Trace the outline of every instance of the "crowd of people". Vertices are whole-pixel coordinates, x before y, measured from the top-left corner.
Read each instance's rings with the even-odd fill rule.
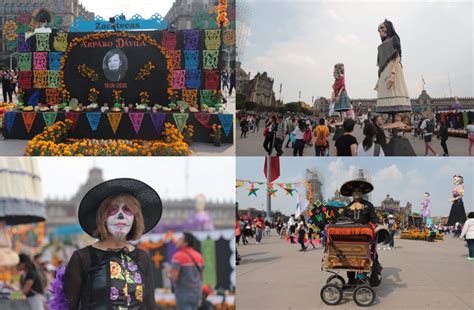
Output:
[[[439,156],[432,146],[433,137],[437,138],[443,151],[443,156],[450,156],[447,142],[449,137],[448,125],[444,119],[437,120],[421,115],[417,115],[396,120],[405,123],[407,130],[393,129],[387,135],[384,130],[384,125],[388,123],[380,113],[362,121],[362,117],[344,119],[342,126],[338,117],[311,117],[303,114],[291,113],[282,114],[274,113],[262,113],[250,114],[243,111],[237,114],[241,131],[240,138],[246,138],[251,134],[262,132],[264,137],[262,146],[267,154],[280,156],[285,153],[284,149],[292,148],[292,156],[302,156],[307,149],[313,147],[315,156],[330,156],[331,137],[336,148],[335,156],[386,156],[391,155],[388,147],[391,137],[404,137],[408,131],[412,134],[412,142],[422,138],[425,145],[425,157],[431,152],[435,156]],[[468,149],[470,156],[474,140],[474,121],[465,128],[468,134]],[[362,129],[364,136],[363,141],[359,142],[352,132],[358,123]],[[337,126],[341,126],[342,132],[339,136],[336,132]]]

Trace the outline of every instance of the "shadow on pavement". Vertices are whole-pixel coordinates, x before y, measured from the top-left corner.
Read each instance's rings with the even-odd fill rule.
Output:
[[[281,259],[281,256],[278,256],[274,257],[269,257],[257,259],[250,259],[242,258],[241,264],[258,263],[266,263],[271,262],[276,260]]]
[[[399,288],[407,288],[407,283],[402,283],[402,279],[400,277],[400,273],[401,269],[397,268],[389,267],[385,267],[382,271],[382,281],[381,285],[379,289],[375,288],[376,294],[379,296],[386,297],[396,289]]]
[[[245,258],[245,257],[258,255],[262,255],[267,253],[269,252],[257,252],[255,253],[248,253],[250,254],[241,255],[241,257]]]

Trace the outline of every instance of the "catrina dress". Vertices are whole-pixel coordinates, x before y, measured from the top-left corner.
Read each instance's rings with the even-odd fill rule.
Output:
[[[154,292],[153,271],[150,258],[147,253],[142,250],[136,249],[130,252],[126,248],[117,250],[101,250],[89,246],[74,252],[67,266],[63,279],[64,292],[69,302],[69,309],[106,310],[124,310],[155,309]]]
[[[335,96],[343,89],[339,97],[339,101],[335,102],[334,108],[334,111],[339,112],[345,111],[349,111],[351,107],[351,104],[346,92],[344,76],[340,75],[335,81],[333,85],[333,91]]]
[[[462,224],[460,225],[463,225],[467,219],[465,210],[462,197],[458,190],[454,189],[452,193],[453,197],[454,198],[458,198],[453,202],[448,219],[447,226],[453,226],[458,222]]]
[[[401,46],[398,36],[394,36],[381,43],[378,48],[378,56],[377,63],[379,68],[378,73],[379,78],[377,86],[377,94],[376,113],[388,113],[411,112],[411,104],[404,77],[402,65],[399,62],[393,70],[396,72],[394,86],[388,89],[386,85],[386,80],[391,76],[392,68],[398,55],[397,47]]]

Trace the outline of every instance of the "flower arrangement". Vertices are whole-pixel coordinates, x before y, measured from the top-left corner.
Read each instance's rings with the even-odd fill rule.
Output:
[[[90,79],[92,81],[98,81],[99,78],[97,73],[91,68],[88,67],[84,64],[80,64],[77,69],[82,77]]]
[[[228,26],[230,23],[228,18],[227,17],[227,0],[219,0],[218,6],[217,9],[217,15],[216,19],[218,27],[221,28],[221,25],[226,26]]]
[[[155,64],[154,66],[150,60],[148,63],[144,65],[144,67],[140,69],[138,75],[135,79],[136,80],[144,80],[151,74],[151,70],[155,69],[156,68]]]
[[[33,139],[29,141],[25,153],[26,156],[186,156],[191,154],[188,144],[183,141],[184,137],[181,135],[176,127],[169,123],[165,123],[165,129],[164,133],[165,141],[123,140],[107,140],[85,139],[68,139],[67,134],[73,122],[67,118],[64,122],[57,122],[53,125],[48,127],[40,134],[36,135]]]
[[[5,39],[9,41],[13,41],[17,39],[18,36],[17,35],[18,26],[15,20],[10,19],[6,21],[3,27],[3,31]]]
[[[140,104],[144,104],[148,105],[150,102],[150,97],[148,93],[144,91],[139,93],[140,100]]]
[[[60,90],[61,103],[66,104],[71,100],[71,96],[69,91],[63,88],[63,89]]]
[[[192,125],[185,125],[183,129],[183,133],[184,141],[189,144],[192,142],[192,138],[194,135],[194,126]]]
[[[101,93],[95,88],[91,88],[89,91],[88,99],[91,104],[97,103],[98,97],[98,95]]]
[[[113,89],[112,94],[114,101],[114,103],[121,103],[122,101],[122,96],[121,98],[122,91],[120,90],[114,90]]]
[[[214,145],[219,146],[220,146],[222,138],[222,126],[217,124],[213,124],[211,128],[211,132],[210,136],[213,138],[214,144]]]

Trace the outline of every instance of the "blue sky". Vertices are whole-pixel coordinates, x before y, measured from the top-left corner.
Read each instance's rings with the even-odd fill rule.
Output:
[[[392,158],[386,157],[375,160],[369,157],[365,158],[295,158],[287,157],[280,160],[281,176],[275,182],[279,183],[304,181],[305,168],[316,168],[323,183],[323,194],[325,199],[331,198],[335,190],[341,186],[343,182],[352,179],[353,172],[359,169],[367,169],[375,189],[372,193],[372,203],[377,206],[388,194],[405,206],[407,202],[411,202],[413,211],[418,211],[421,207],[424,192],[429,192],[431,196],[431,210],[433,216],[448,215],[451,205],[449,201],[453,187],[452,178],[453,174],[460,174],[464,176],[466,194],[464,201],[466,211],[473,211],[473,183],[472,168],[474,164],[474,160],[468,157],[446,158]],[[263,173],[264,157],[237,157],[237,179],[242,179],[254,181],[266,181]],[[257,197],[248,196],[248,184],[243,187],[238,188],[236,196],[240,207],[244,209],[250,207],[260,209],[266,209],[266,198],[264,186],[257,193]],[[287,214],[295,213],[296,197],[287,196],[280,190],[272,201],[272,210],[279,210]]]
[[[392,21],[397,32],[401,38],[402,50],[402,63],[409,93],[412,98],[418,97],[422,90],[421,78],[423,74],[426,83],[425,88],[432,97],[440,97],[449,96],[448,73],[451,81],[452,96],[473,97],[473,1],[424,0],[420,1],[400,1],[384,0],[380,1],[278,0],[245,0],[252,12],[248,19],[249,29],[241,67],[255,75],[259,71],[267,71],[270,77],[275,78],[274,89],[278,100],[279,84],[283,84],[282,96],[285,102],[298,100],[298,91],[302,91],[302,100],[308,102],[314,97],[331,95],[332,76],[334,64],[340,62],[345,63],[347,88],[349,97],[356,98],[374,98],[376,93],[373,89],[377,79],[377,47],[381,42],[376,28],[386,18]]]

